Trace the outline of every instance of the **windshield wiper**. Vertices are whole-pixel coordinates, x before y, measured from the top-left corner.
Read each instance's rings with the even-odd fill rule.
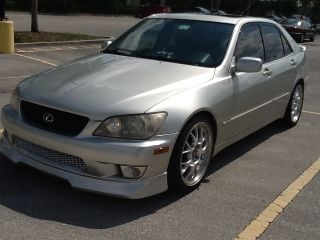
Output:
[[[102,52],[107,53],[116,54],[127,55],[133,55],[134,52],[126,49],[120,48],[114,48],[116,49],[109,50],[107,49]]]

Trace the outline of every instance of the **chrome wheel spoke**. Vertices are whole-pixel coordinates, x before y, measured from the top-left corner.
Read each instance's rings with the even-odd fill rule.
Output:
[[[191,145],[186,141],[184,149],[186,149],[186,151],[188,151],[192,152],[193,151],[193,147],[191,147]]]
[[[188,162],[181,163],[182,167],[181,168],[181,173],[184,174],[188,169],[192,163],[194,161],[191,160],[186,161]]]
[[[191,150],[189,149],[184,151],[183,150],[182,154],[187,154],[191,153]]]
[[[192,165],[189,169],[189,170],[185,177],[186,179],[191,180],[194,178],[195,172],[195,167],[193,166]]]

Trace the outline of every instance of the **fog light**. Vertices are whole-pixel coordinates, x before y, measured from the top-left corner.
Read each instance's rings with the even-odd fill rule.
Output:
[[[122,173],[124,177],[129,178],[136,179],[142,177],[146,170],[146,167],[127,166],[120,166]]]

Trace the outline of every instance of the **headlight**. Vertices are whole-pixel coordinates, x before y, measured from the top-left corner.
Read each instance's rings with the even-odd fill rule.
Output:
[[[18,111],[19,109],[20,96],[19,96],[17,88],[12,92],[12,94],[10,100],[10,104],[14,109]]]
[[[106,120],[98,127],[94,133],[95,136],[101,136],[119,138],[140,140],[147,139],[155,135],[164,121],[166,117],[167,113],[156,113],[152,114],[130,115],[125,116],[111,117]]]

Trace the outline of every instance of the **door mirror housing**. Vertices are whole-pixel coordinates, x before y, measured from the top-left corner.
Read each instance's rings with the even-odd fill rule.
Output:
[[[108,39],[102,42],[102,48],[101,46],[102,50],[105,50],[111,43],[112,45],[113,39]]]
[[[262,70],[263,61],[259,58],[247,57],[242,57],[236,62],[235,67],[235,71],[238,72],[252,73],[259,72]]]

